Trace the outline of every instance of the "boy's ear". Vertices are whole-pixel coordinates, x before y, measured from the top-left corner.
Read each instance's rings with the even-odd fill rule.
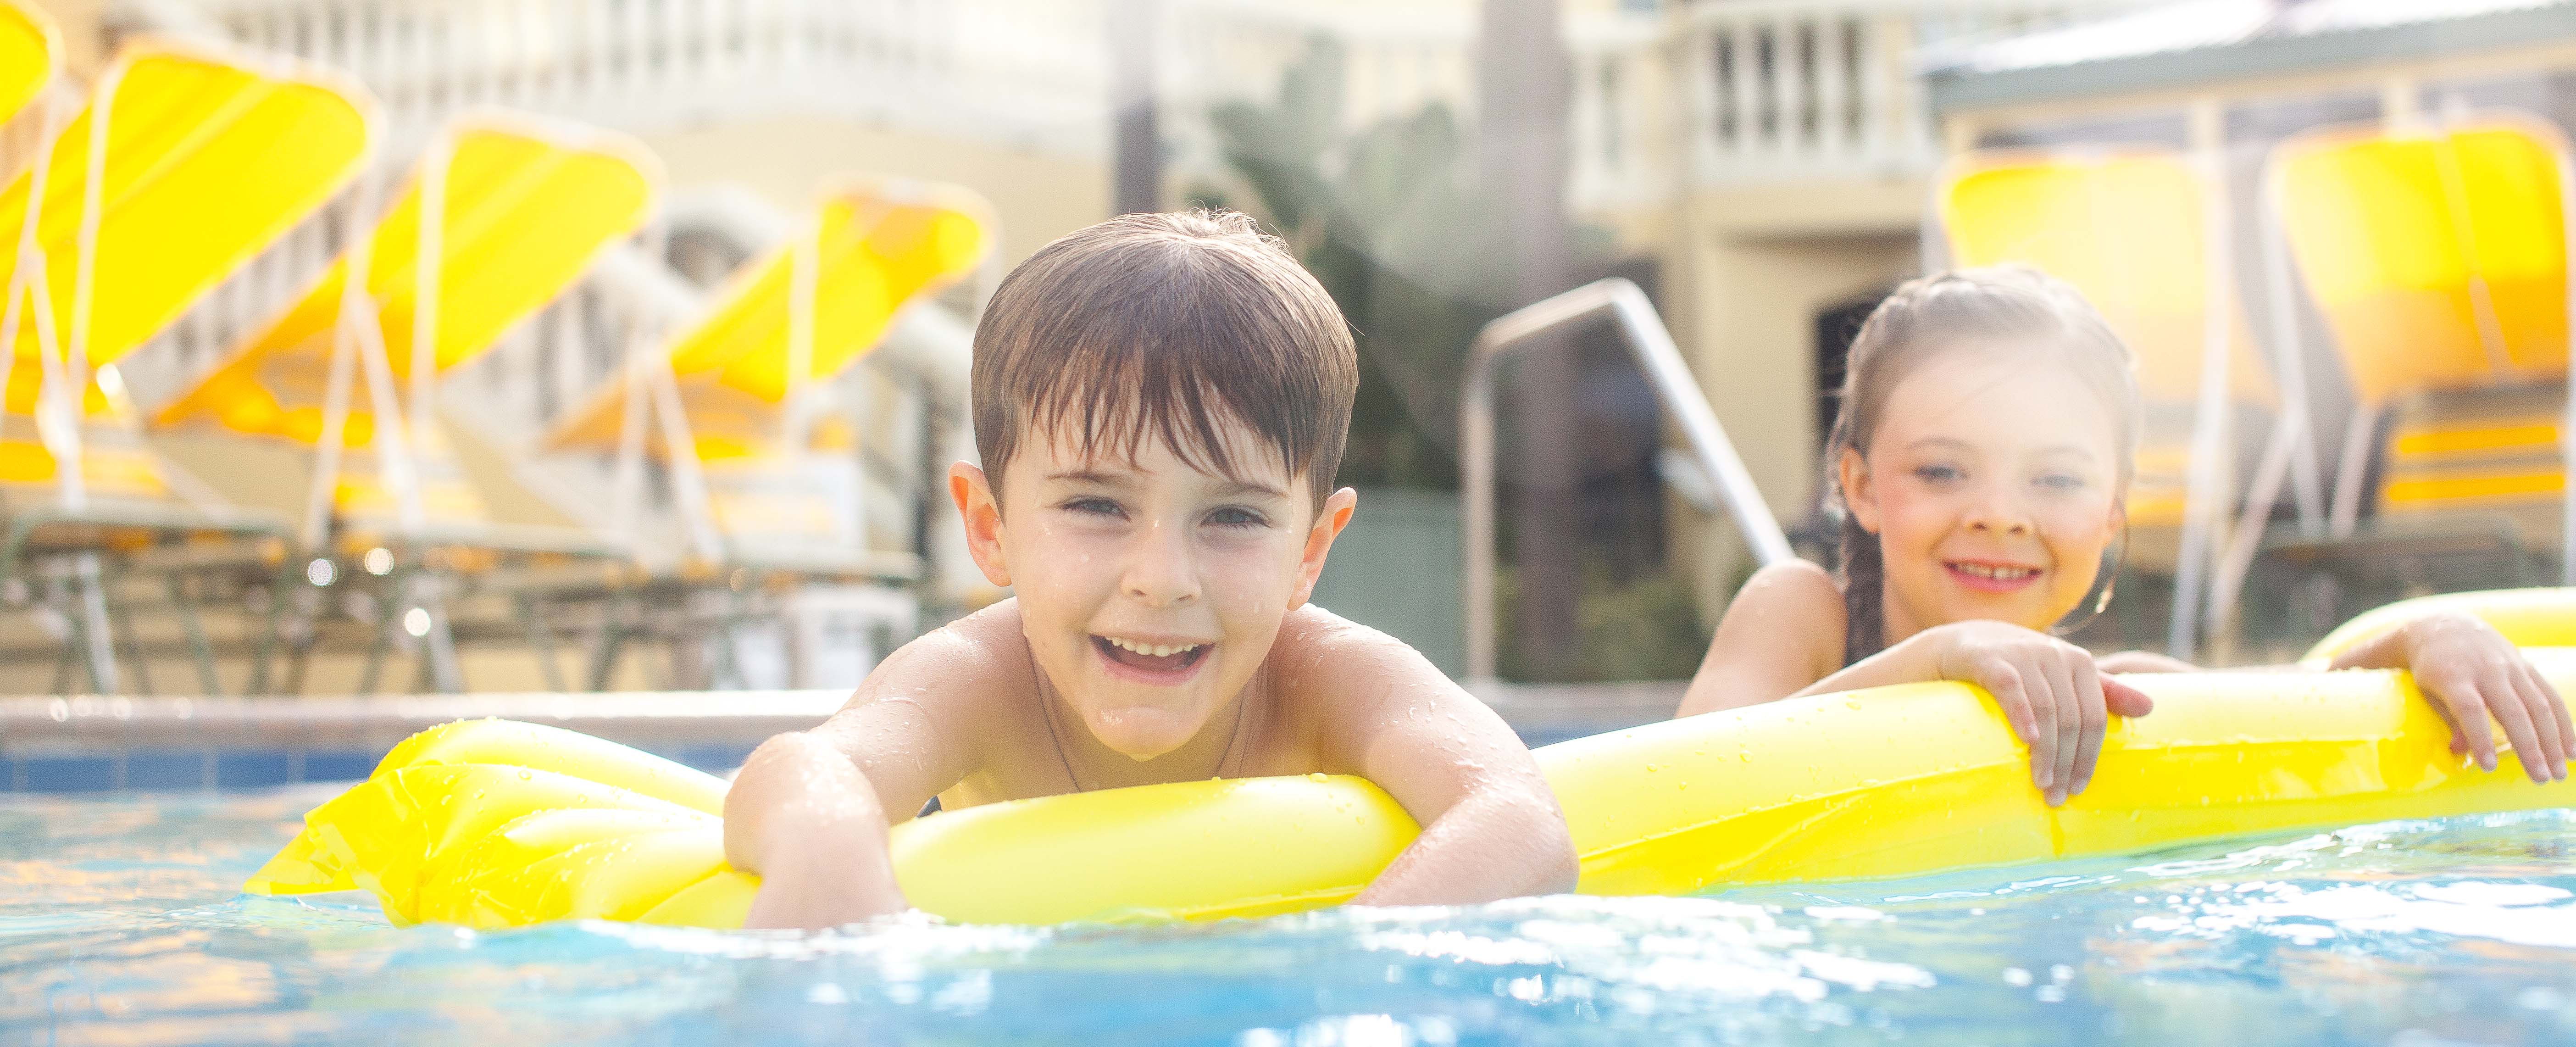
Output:
[[[1012,585],[1001,539],[1004,524],[999,511],[997,494],[981,468],[964,460],[952,464],[949,474],[949,486],[963,525],[970,555],[988,581],[999,588]]]
[[[1841,488],[1847,512],[1864,531],[1874,534],[1879,531],[1879,511],[1875,501],[1874,482],[1865,459],[1856,449],[1844,448],[1836,464],[1837,478]]]
[[[1355,515],[1357,495],[1354,489],[1346,487],[1336,491],[1326,499],[1309,531],[1301,557],[1299,583],[1287,610],[1294,611],[1306,605],[1323,568],[1331,545]]]

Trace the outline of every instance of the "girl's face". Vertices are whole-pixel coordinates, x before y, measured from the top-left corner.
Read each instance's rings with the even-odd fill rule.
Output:
[[[2004,343],[1942,347],[1900,379],[1884,403],[1869,447],[1844,452],[1838,474],[1855,521],[1879,539],[1885,568],[1886,641],[1891,643],[1930,627],[1966,620],[1998,620],[2044,631],[2074,611],[2098,577],[2104,552],[2123,516],[2114,409],[2068,368],[2043,362],[2048,356],[2023,345]]]

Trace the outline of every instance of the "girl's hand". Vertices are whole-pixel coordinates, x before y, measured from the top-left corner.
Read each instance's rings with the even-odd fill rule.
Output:
[[[2033,781],[2052,807],[2089,785],[2109,715],[2144,716],[2153,708],[2148,696],[2099,672],[2089,651],[2027,628],[1991,621],[1970,621],[1928,629],[1906,642],[1933,644],[1939,678],[1981,685],[1995,697],[2016,733],[2030,748]]]
[[[2576,756],[2576,726],[2559,694],[2509,641],[2479,618],[2458,612],[2416,618],[2392,636],[2422,691],[2452,728],[2452,753],[2474,753],[2480,766],[2493,771],[2498,765],[2498,752],[2489,719],[2499,723],[2528,775],[2537,783],[2566,779],[2569,759]]]

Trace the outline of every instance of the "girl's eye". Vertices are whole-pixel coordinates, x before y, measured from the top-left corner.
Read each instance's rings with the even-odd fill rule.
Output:
[[[1914,472],[1919,479],[1933,483],[1943,483],[1957,480],[1963,476],[1963,472],[1954,466],[1937,464],[1917,467]]]
[[[1105,517],[1123,516],[1123,510],[1115,501],[1105,498],[1085,497],[1071,500],[1062,504],[1061,509],[1080,515],[1093,515]]]
[[[1254,511],[1238,507],[1222,507],[1211,512],[1207,518],[1207,522],[1220,526],[1235,527],[1257,527],[1266,525],[1267,519]]]

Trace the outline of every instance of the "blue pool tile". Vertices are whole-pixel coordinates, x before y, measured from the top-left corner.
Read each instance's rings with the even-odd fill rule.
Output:
[[[746,743],[727,744],[696,744],[683,747],[676,758],[680,762],[695,768],[715,773],[729,771],[741,765],[748,757],[754,746]]]
[[[206,776],[208,753],[198,750],[145,750],[131,750],[127,754],[124,789],[167,791],[203,789],[207,784]]]
[[[291,753],[283,750],[230,750],[217,755],[216,783],[219,788],[230,789],[281,785],[293,781]]]
[[[357,781],[366,778],[384,754],[364,751],[322,750],[309,750],[304,755],[302,780],[309,782]]]
[[[20,776],[24,762],[12,759],[0,759],[0,793],[23,791],[24,785]]]
[[[113,761],[107,756],[85,756],[81,757],[33,758],[23,760],[26,788],[30,792],[56,793],[108,791],[113,787]]]

